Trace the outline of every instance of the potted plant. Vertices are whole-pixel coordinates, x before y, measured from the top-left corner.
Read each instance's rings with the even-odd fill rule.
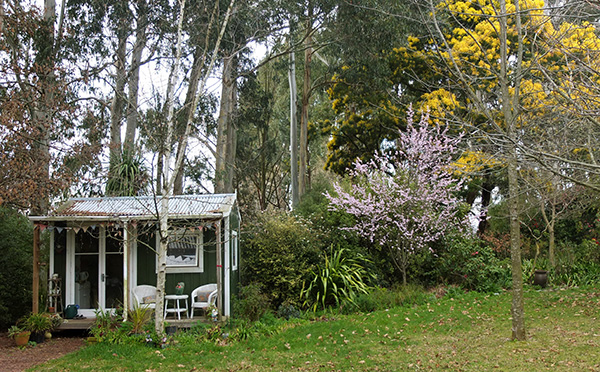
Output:
[[[23,318],[20,322],[21,326],[26,330],[31,331],[31,340],[37,343],[43,343],[46,336],[46,332],[50,332],[54,328],[52,320],[50,314],[38,313],[33,313]]]
[[[9,337],[14,339],[15,341],[16,346],[26,346],[29,341],[30,336],[31,332],[26,330],[21,327],[14,325],[13,326],[9,328],[8,333]]]

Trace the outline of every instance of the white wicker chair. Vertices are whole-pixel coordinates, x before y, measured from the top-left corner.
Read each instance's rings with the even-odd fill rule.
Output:
[[[156,303],[156,299],[157,291],[156,287],[149,285],[138,285],[133,290],[133,294],[135,299],[137,303],[137,306],[150,308],[155,309]]]
[[[201,309],[205,311],[212,306],[216,306],[217,295],[217,284],[209,284],[203,285],[193,290],[191,294],[190,319],[193,319],[194,311],[196,309]]]

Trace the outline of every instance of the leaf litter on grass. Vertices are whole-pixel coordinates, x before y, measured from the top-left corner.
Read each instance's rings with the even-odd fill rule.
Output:
[[[143,347],[114,345],[86,354],[84,350],[35,370],[41,371],[82,369],[84,365],[90,366],[89,359],[80,357],[93,355],[94,366],[88,370],[118,371],[128,367],[137,370],[153,369],[157,371],[180,370],[197,367],[201,370],[227,371],[231,370],[264,371],[296,370],[311,371],[349,370],[362,371],[382,370],[389,371],[431,370],[474,371],[491,370],[514,371],[551,369],[555,371],[598,370],[600,331],[597,321],[600,294],[593,288],[564,290],[525,291],[526,325],[529,331],[529,339],[524,342],[510,341],[510,293],[492,294],[467,293],[453,298],[436,299],[420,306],[401,307],[362,315],[338,316],[332,319],[303,323],[269,336],[256,336],[246,341],[223,346],[202,344],[187,346],[178,345],[163,350],[164,358],[160,358],[151,364]],[[127,359],[114,358],[114,353]]]

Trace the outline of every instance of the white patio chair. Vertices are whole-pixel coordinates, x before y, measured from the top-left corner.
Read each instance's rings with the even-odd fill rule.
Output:
[[[156,299],[157,291],[156,287],[149,285],[138,285],[133,290],[133,294],[135,299],[137,303],[137,306],[150,308],[155,309],[156,303]]]
[[[217,284],[209,284],[203,285],[193,290],[191,294],[190,319],[193,319],[194,311],[196,309],[202,309],[206,312],[208,308],[212,306],[216,306],[217,295]]]

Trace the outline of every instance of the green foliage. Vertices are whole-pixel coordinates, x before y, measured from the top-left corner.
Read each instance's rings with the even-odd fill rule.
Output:
[[[145,326],[149,324],[152,318],[151,317],[153,313],[153,309],[146,307],[139,306],[135,306],[128,311],[128,320],[131,324],[131,333],[139,333],[143,331]]]
[[[20,319],[18,323],[20,327],[33,333],[43,333],[52,330],[54,326],[51,314],[47,313],[32,313]]]
[[[133,152],[125,151],[121,154],[121,158],[117,164],[111,164],[109,178],[106,188],[107,195],[114,196],[136,196],[140,194],[149,183],[149,176],[148,171],[144,165],[143,157],[139,154]]]
[[[352,304],[342,309],[344,312],[349,313],[357,311],[366,313],[380,310],[384,310],[402,306],[419,305],[432,300],[432,295],[424,291],[422,287],[408,284],[406,285],[396,286],[390,289],[384,288],[373,288],[370,292],[358,295]]]
[[[373,277],[362,267],[362,262],[367,262],[368,260],[361,257],[354,258],[347,256],[347,251],[343,248],[339,248],[335,249],[331,247],[331,254],[325,257],[324,264],[315,271],[311,271],[311,278],[303,286],[301,297],[305,299],[304,304],[309,306],[315,312],[318,308],[325,309],[330,308],[334,306],[338,307],[345,302],[354,303],[355,297],[359,294],[364,294],[369,292],[369,285],[364,281]]]
[[[19,334],[23,332],[28,332],[30,331],[26,331],[23,327],[16,326],[18,325],[12,325],[8,330],[8,336],[11,338],[13,338]]]
[[[257,216],[254,224],[243,229],[244,254],[242,258],[242,280],[243,284],[254,283],[260,284],[274,309],[287,300],[293,303],[299,300],[303,281],[319,259],[319,252],[313,242],[313,233],[305,223],[298,218],[279,212],[269,212]]]
[[[428,281],[434,285],[440,283],[457,284],[466,289],[484,292],[497,292],[510,286],[511,278],[510,263],[506,260],[499,260],[491,247],[474,237],[459,235],[452,235],[440,242],[434,251],[434,256],[430,262],[426,264],[430,268]]]
[[[549,279],[551,284],[555,285],[578,286],[598,285],[600,278],[600,264],[593,262],[587,262],[581,261],[569,266],[558,266],[556,271],[550,273]]]
[[[302,314],[301,314],[300,310],[296,308],[293,304],[292,304],[288,302],[280,305],[277,310],[277,316],[284,319],[288,320],[294,318],[300,318]]]
[[[117,344],[126,342],[126,341],[131,329],[131,323],[125,324],[122,321],[122,317],[114,314],[110,311],[97,310],[95,314],[96,318],[90,330],[91,335],[95,337],[100,342]]]
[[[24,216],[13,210],[0,207],[0,325],[0,329],[6,329],[10,324],[14,324],[19,318],[31,310],[32,260],[33,229],[31,223]]]
[[[329,201],[325,196],[325,192],[333,193],[333,187],[332,180],[325,175],[320,175],[312,182],[310,190],[302,196],[301,202],[293,212],[311,222],[311,229],[316,232],[315,239],[315,243],[323,250],[333,245],[356,252],[360,252],[364,250],[361,246],[361,241],[357,234],[339,228],[354,225],[355,221],[353,216],[342,211],[331,210]]]
[[[256,283],[252,283],[241,288],[240,291],[239,298],[234,298],[233,308],[235,317],[251,321],[256,321],[262,317],[265,313],[269,311],[270,303],[268,296],[261,291],[261,286]]]

